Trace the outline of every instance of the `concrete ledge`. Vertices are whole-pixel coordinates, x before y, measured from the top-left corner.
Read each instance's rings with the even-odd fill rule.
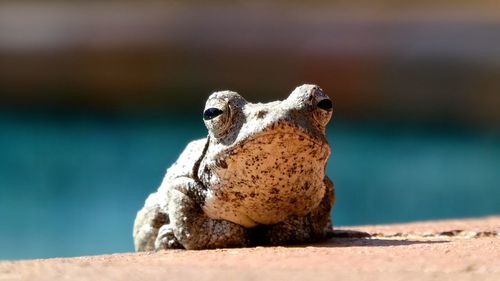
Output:
[[[265,247],[194,251],[175,250],[152,253],[131,253],[84,257],[37,260],[9,261],[0,261],[0,280],[170,280],[360,280],[500,280],[500,216],[474,219],[420,222],[406,224],[382,225],[342,228],[336,230],[334,237],[320,244],[285,247]]]

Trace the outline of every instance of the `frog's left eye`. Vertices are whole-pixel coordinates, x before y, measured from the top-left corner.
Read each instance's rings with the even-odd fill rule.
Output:
[[[209,108],[204,111],[203,114],[203,119],[206,120],[210,120],[222,114],[223,112],[221,109],[213,107],[214,108]]]
[[[333,105],[331,100],[329,99],[324,99],[320,101],[317,104],[318,107],[324,110],[329,111],[333,109]]]

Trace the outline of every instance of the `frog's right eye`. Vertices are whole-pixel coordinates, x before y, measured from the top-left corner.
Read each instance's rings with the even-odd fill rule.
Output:
[[[210,120],[222,114],[223,112],[221,109],[213,107],[214,108],[209,108],[204,111],[203,114],[203,119],[206,120]]]

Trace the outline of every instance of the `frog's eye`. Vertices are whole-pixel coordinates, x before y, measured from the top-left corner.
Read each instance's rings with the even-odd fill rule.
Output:
[[[210,99],[203,112],[203,118],[207,129],[211,132],[213,136],[218,137],[223,136],[231,122],[231,112],[229,104],[227,100],[223,99]]]
[[[323,99],[317,103],[318,108],[328,111],[332,110],[333,109],[333,105],[331,100],[329,99]]]
[[[313,109],[313,116],[320,126],[324,126],[328,123],[331,118],[333,111],[333,104],[331,99],[323,92],[321,88],[317,87],[314,87],[312,93],[311,92],[315,105],[315,109]]]
[[[234,124],[240,120],[244,118],[235,118],[240,115],[246,102],[240,95],[235,92],[229,91],[220,91],[212,93],[207,100],[203,114],[204,123],[208,130],[210,135],[215,138],[221,138],[232,132],[230,129]]]
[[[223,112],[222,110],[218,108],[213,107],[206,109],[203,113],[203,119],[206,120],[210,120],[222,114]]]

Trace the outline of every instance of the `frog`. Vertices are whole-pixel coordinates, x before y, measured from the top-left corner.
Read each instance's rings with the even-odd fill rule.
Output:
[[[208,97],[202,116],[208,132],[207,137],[190,142],[173,165],[167,170],[162,182],[156,192],[150,194],[135,218],[133,232],[135,251],[156,251],[166,249],[182,249],[193,250],[274,245],[274,246],[316,242],[326,238],[332,230],[331,211],[335,201],[334,184],[326,174],[326,165],[332,150],[324,133],[333,113],[333,102],[318,85],[304,84],[294,89],[286,99],[265,103],[251,103],[235,92],[227,90],[214,92]]]

